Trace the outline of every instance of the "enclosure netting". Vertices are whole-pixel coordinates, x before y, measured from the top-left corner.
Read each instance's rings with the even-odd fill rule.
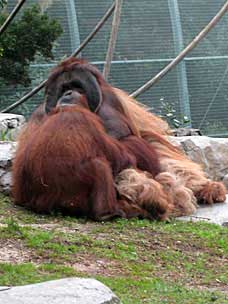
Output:
[[[121,20],[117,43],[109,77],[109,82],[113,85],[123,89],[130,93],[139,87],[157,73],[175,57],[181,49],[189,43],[207,24],[214,16],[224,3],[224,0],[152,0],[124,0],[123,4]],[[196,128],[200,127],[205,134],[217,136],[226,136],[228,131],[228,14],[222,20],[184,61],[157,84],[137,99],[147,105],[155,112],[159,114],[164,110],[164,104],[172,105],[178,116],[187,115],[191,120],[192,127]],[[46,77],[52,66],[59,60],[65,56],[69,56],[90,32],[112,3],[112,0],[65,0],[39,1],[29,0],[23,9],[28,7],[38,2],[45,11],[52,17],[57,19],[62,25],[64,32],[59,40],[55,50],[55,62],[46,62],[38,61],[31,65],[32,88]],[[104,27],[82,52],[81,56],[96,64],[102,72],[109,41],[112,17]],[[1,109],[10,104],[30,89],[20,86],[12,89],[8,86],[0,85],[0,91]],[[14,111],[27,115],[43,100],[43,93],[41,92]],[[7,10],[11,11],[17,2],[16,0],[9,0]]]

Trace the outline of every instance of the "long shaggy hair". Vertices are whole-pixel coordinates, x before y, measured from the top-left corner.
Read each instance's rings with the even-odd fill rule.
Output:
[[[123,91],[113,87],[107,83],[99,71],[85,60],[72,58],[68,58],[52,71],[47,82],[45,90],[45,103],[36,112],[20,140],[19,150],[14,165],[14,179],[16,183],[14,189],[16,200],[25,205],[29,202],[32,209],[52,209],[53,202],[59,206],[59,201],[64,201],[64,207],[72,214],[76,214],[81,207],[83,214],[96,219],[102,219],[118,215],[129,218],[135,216],[160,219],[164,220],[171,216],[176,216],[190,214],[196,210],[198,203],[212,204],[225,201],[226,195],[226,190],[223,184],[209,180],[205,175],[200,165],[193,162],[168,140],[170,130],[167,123],[155,115],[149,112],[147,108],[129,96]],[[60,192],[55,190],[60,186],[64,195],[68,195],[69,191],[75,188],[75,183],[66,169],[66,162],[61,168],[60,176],[64,176],[61,180],[51,171],[55,172],[59,162],[56,157],[60,152],[64,155],[69,144],[75,148],[69,151],[76,172],[86,152],[91,159],[87,168],[81,175],[79,171],[76,175],[77,182],[82,179],[86,194],[79,189],[79,199],[74,200],[56,196]],[[61,99],[63,103],[82,102],[88,106],[85,114],[89,121],[83,122],[76,119],[80,113],[75,109],[75,113],[55,113],[55,109],[59,104]],[[64,121],[64,117],[69,114],[76,117],[69,123],[63,123],[59,131],[50,123],[55,117],[49,114],[58,114],[58,122]],[[54,185],[44,200],[40,195],[47,190],[46,184],[40,178],[40,163],[49,183]],[[67,145],[63,145],[59,134],[67,135],[71,139]],[[40,129],[43,140],[42,144],[36,144],[35,136],[40,140]],[[127,154],[133,157],[134,161],[124,161]],[[111,188],[112,196],[107,199],[107,188]],[[100,158],[96,161],[97,156],[105,157],[102,166]],[[92,186],[95,187],[91,195],[87,194]],[[33,175],[33,185],[31,189],[30,175]],[[75,166],[75,154],[79,159]],[[45,171],[52,165],[53,170]],[[72,96],[80,96],[75,101]],[[115,153],[111,152],[114,143]],[[55,162],[50,162],[54,155]],[[88,207],[88,196],[90,206],[93,210]],[[46,153],[48,147],[49,159]],[[93,155],[96,150],[98,155]],[[56,195],[51,199],[52,194]],[[114,180],[116,191],[114,190]]]
[[[209,180],[206,176],[200,165],[195,163],[188,158],[180,149],[169,142],[168,137],[171,133],[167,123],[160,118],[148,111],[148,109],[126,93],[120,89],[114,88],[115,93],[121,101],[126,111],[127,115],[130,115],[132,120],[138,131],[141,137],[151,143],[159,156],[162,173],[155,177],[155,180],[160,183],[172,199],[172,207],[169,209],[174,216],[186,215],[193,213],[196,209],[197,203],[210,204],[218,202],[224,202],[226,198],[226,188],[222,183]],[[137,192],[137,184],[145,184],[145,176],[140,176],[132,171],[127,170],[125,173],[121,173],[122,178],[118,188],[121,193],[125,192],[129,195],[129,191],[128,186]],[[138,197],[141,198],[141,191],[138,191]],[[135,192],[133,196],[135,200],[137,196]],[[134,183],[132,183],[132,179],[134,179]],[[134,178],[131,176],[135,174]]]

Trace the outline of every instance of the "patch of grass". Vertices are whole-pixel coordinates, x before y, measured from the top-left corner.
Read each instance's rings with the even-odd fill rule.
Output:
[[[7,222],[9,218],[13,218],[14,220],[24,224],[27,223],[29,224],[34,223],[44,222],[46,218],[47,220],[46,216],[39,216],[27,210],[20,207],[14,205],[11,200],[10,197],[0,194],[0,217],[2,217],[2,222],[5,223]]]
[[[19,285],[23,285],[41,282],[56,279],[80,275],[74,270],[70,267],[60,265],[52,264],[42,264],[36,267],[34,264],[30,263],[15,265],[10,264],[6,263],[0,263],[0,285],[3,286]]]
[[[22,264],[0,264],[0,285],[23,284],[31,283],[77,275],[86,277],[95,276],[108,285],[120,296],[124,304],[145,303],[200,303],[204,304],[213,302],[221,304],[228,303],[228,228],[205,223],[186,223],[173,220],[167,223],[161,222],[151,222],[147,220],[130,220],[118,219],[111,222],[98,223],[59,215],[45,216],[36,215],[19,207],[14,207],[8,198],[0,196],[0,221],[3,225],[0,229],[0,243],[3,248],[5,243],[10,244],[9,248],[14,248],[13,255],[18,248],[23,248],[29,256],[31,264],[24,264],[22,258]],[[227,293],[220,293],[221,289],[227,290]]]
[[[21,224],[41,224],[50,223],[54,224],[59,223],[69,224],[69,226],[73,223],[80,223],[85,222],[85,220],[72,217],[65,217],[60,214],[45,215],[39,214],[35,214],[35,213],[31,211],[16,205],[12,202],[11,198],[0,193],[0,218],[2,223],[6,223],[6,222],[9,218],[13,218],[16,221]]]
[[[25,239],[26,243],[27,246],[31,248],[40,248],[45,247],[45,245],[50,243],[53,239],[54,237],[52,232],[39,230],[37,229],[32,229],[32,231],[28,231],[28,229],[26,229]]]
[[[178,284],[164,281],[158,278],[143,279],[137,279],[121,277],[114,277],[96,276],[96,278],[111,288],[122,300],[123,304],[154,303],[160,303],[191,304],[195,303],[199,304],[212,303],[223,304],[227,303],[228,296],[219,292],[207,291],[200,291],[196,289],[188,289]],[[0,264],[0,285],[4,286],[17,285],[23,285],[41,282],[56,279],[75,276],[82,276],[82,274],[77,272],[70,267],[53,264],[43,264],[36,266],[30,263],[17,265],[6,264]]]
[[[98,279],[111,288],[121,299],[124,304],[133,304],[146,303],[150,304],[154,303],[159,304],[159,303],[163,304],[167,303],[168,304],[210,304],[208,303],[225,304],[228,300],[228,296],[218,292],[201,291],[194,289],[188,289],[180,285],[171,282],[167,283],[162,280],[157,278],[149,279],[141,279],[137,280],[126,278],[108,278],[98,277]]]
[[[18,234],[21,235],[22,233],[22,229],[18,223],[11,217],[9,219],[8,217],[6,221],[5,221],[7,225],[5,229],[5,231],[8,231],[8,233],[14,235],[14,234]]]

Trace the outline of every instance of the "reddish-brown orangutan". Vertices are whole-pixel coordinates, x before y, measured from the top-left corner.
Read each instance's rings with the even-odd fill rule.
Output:
[[[176,215],[188,214],[194,211],[198,202],[211,204],[218,201],[225,201],[226,188],[220,183],[211,181],[206,178],[200,166],[192,162],[167,140],[166,135],[170,132],[166,123],[151,113],[121,90],[111,87],[103,78],[99,71],[92,65],[83,60],[70,58],[59,65],[51,74],[47,82],[45,103],[33,114],[19,140],[19,145],[13,166],[14,196],[15,202],[33,209],[38,212],[49,212],[57,209],[73,215],[84,215],[97,220],[103,220],[117,216],[130,217],[135,216],[165,219],[169,214]]]
[[[148,171],[153,175],[155,175],[160,171],[155,169],[155,159],[159,160],[156,153],[144,139],[140,138],[139,134],[131,119],[127,114],[122,104],[116,96],[111,87],[103,78],[99,71],[92,65],[83,60],[79,60],[74,58],[70,58],[65,61],[59,66],[53,70],[46,85],[46,96],[45,109],[46,113],[50,112],[52,108],[56,106],[57,100],[64,94],[70,98],[75,91],[85,96],[90,110],[98,115],[101,119],[106,132],[112,137],[121,141],[124,146],[134,154],[137,160],[137,167],[142,170]],[[148,152],[145,154],[145,148]],[[152,155],[152,160],[150,157],[151,153]]]
[[[163,188],[173,200],[174,210],[174,214],[185,214],[190,213],[196,209],[196,201],[199,203],[213,203],[225,200],[226,189],[222,183],[210,181],[205,175],[201,167],[190,160],[178,149],[167,140],[167,136],[169,133],[168,125],[158,117],[153,114],[148,112],[146,108],[130,97],[123,91],[113,87],[106,82],[99,71],[85,60],[69,58],[54,69],[49,78],[46,87],[46,93],[45,112],[48,113],[55,107],[59,98],[64,92],[68,92],[69,95],[76,91],[83,95],[86,99],[90,110],[100,117],[107,134],[114,138],[119,140],[137,159],[137,165],[141,170],[149,172],[154,175],[154,169],[149,167],[150,160],[141,149],[141,143],[146,141],[153,144],[150,147],[152,154],[159,158],[162,173],[155,177],[157,182],[161,184]],[[134,176],[135,171],[128,170],[122,172],[118,179],[118,190],[124,198],[127,194],[127,197],[136,202],[145,181],[146,176],[138,173]],[[135,140],[135,137],[139,137],[140,141]]]
[[[120,141],[108,135],[103,126],[101,119],[89,109],[87,97],[80,93],[83,89],[70,91],[71,87],[66,89],[61,89],[57,99],[48,110],[48,114],[44,114],[43,105],[33,114],[25,129],[19,139],[19,144],[13,164],[13,194],[15,203],[29,208],[37,212],[50,212],[54,210],[59,210],[71,215],[84,216],[97,220],[105,220],[117,216],[129,218],[134,216],[165,219],[170,209],[171,203],[168,196],[157,181],[153,186],[157,196],[142,194],[140,205],[126,197],[122,200],[118,195],[115,186],[115,178],[119,173],[128,168],[137,169],[138,155],[132,151],[137,148],[140,153],[140,166],[145,167],[149,161],[149,171],[155,176],[160,172],[159,163],[156,152],[145,141],[130,134],[126,145]],[[62,82],[66,85],[67,79],[63,78]],[[122,134],[121,124],[118,129]]]

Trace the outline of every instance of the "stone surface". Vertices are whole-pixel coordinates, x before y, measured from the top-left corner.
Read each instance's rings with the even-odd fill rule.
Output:
[[[9,193],[12,185],[11,170],[12,161],[16,148],[16,142],[0,142],[0,192]]]
[[[179,145],[182,149],[193,161],[202,165],[203,169],[207,174],[210,179],[217,180],[223,180],[226,175],[228,175],[228,138],[212,138],[204,136],[192,136],[190,137],[170,137],[171,141]],[[227,188],[228,186],[228,176],[225,181]]]
[[[228,174],[227,174],[223,177],[222,181],[225,185],[228,190]]]
[[[120,300],[114,295],[110,289],[98,281],[93,279],[69,278],[30,285],[9,288],[5,287],[0,287],[0,303],[3,304],[121,304]]]
[[[8,139],[13,140],[15,140],[16,136],[17,136],[19,131],[24,124],[25,123],[25,119],[24,116],[15,114],[7,113],[0,113],[0,133],[1,137],[0,140]]]
[[[174,136],[179,136],[177,137],[184,136],[195,136],[202,135],[200,130],[199,129],[187,128],[180,128],[172,130],[173,137]]]
[[[223,226],[228,226],[228,198],[227,196],[227,201],[224,203],[215,204],[211,206],[206,205],[204,206],[200,206],[195,213],[190,216],[185,216],[177,218],[180,220],[197,222],[195,221],[205,221],[209,223],[214,223]]]

